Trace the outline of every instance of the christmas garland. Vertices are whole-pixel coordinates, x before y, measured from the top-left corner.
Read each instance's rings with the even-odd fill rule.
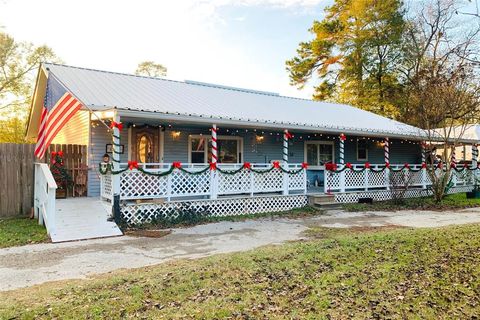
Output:
[[[299,173],[308,168],[307,163],[302,163],[301,168],[294,170],[288,170],[282,167],[278,161],[274,161],[270,168],[261,170],[252,168],[250,162],[245,162],[240,168],[233,170],[225,170],[218,167],[216,163],[209,163],[209,165],[202,169],[197,171],[190,171],[183,168],[180,162],[173,162],[167,171],[159,172],[154,172],[148,171],[139,166],[137,161],[128,161],[128,165],[126,168],[115,170],[111,163],[105,164],[99,163],[99,170],[100,174],[105,175],[108,173],[115,175],[123,173],[129,170],[136,170],[143,173],[143,174],[160,177],[169,175],[176,169],[191,175],[199,175],[209,171],[217,171],[223,174],[232,175],[239,173],[244,170],[249,170],[255,173],[262,174],[268,173],[275,169],[279,170],[285,173],[294,175]]]
[[[367,161],[362,168],[355,169],[351,163],[347,163],[344,165],[339,165],[335,163],[325,163],[325,169],[333,173],[340,173],[348,169],[356,173],[360,173],[365,171],[367,169],[375,173],[379,173],[384,171],[388,168],[393,172],[400,172],[404,170],[407,170],[415,173],[427,168],[427,163],[422,163],[421,167],[417,169],[412,168],[407,162],[401,167],[397,169],[391,168],[389,163],[386,163],[378,169],[373,169]],[[468,164],[464,164],[462,168],[458,168],[456,164],[451,164],[451,168],[457,172],[463,172],[466,170],[472,171],[479,170],[479,166],[475,167],[469,167]],[[437,165],[433,165],[433,169],[436,170],[440,169],[445,172],[446,170],[441,162]],[[343,166],[339,170],[338,168],[339,166]]]

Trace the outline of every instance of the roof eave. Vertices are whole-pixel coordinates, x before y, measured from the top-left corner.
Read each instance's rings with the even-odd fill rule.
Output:
[[[369,137],[384,137],[413,140],[422,140],[426,139],[421,137],[421,130],[416,134],[401,134],[390,132],[363,130],[348,128],[339,128],[319,127],[307,125],[286,123],[255,121],[250,121],[238,119],[230,119],[193,115],[173,114],[156,112],[125,109],[119,109],[119,115],[135,118],[144,118],[147,114],[149,119],[154,119],[170,121],[177,121],[189,123],[195,123],[223,125],[236,126],[246,128],[257,128],[286,130],[293,130],[338,134],[343,133],[347,135],[359,135]]]

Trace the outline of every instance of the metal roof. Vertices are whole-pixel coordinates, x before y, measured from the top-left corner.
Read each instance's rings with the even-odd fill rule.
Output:
[[[417,137],[424,134],[420,129],[347,105],[281,96],[273,93],[228,87],[191,81],[184,82],[88,69],[47,63],[43,66],[57,78],[79,99],[93,110],[109,109],[114,107],[120,110],[151,112],[159,114],[181,116],[185,118],[209,118],[248,124],[255,123],[260,127],[262,123],[276,126],[280,129],[287,128],[309,129],[316,131],[338,132],[396,137]]]

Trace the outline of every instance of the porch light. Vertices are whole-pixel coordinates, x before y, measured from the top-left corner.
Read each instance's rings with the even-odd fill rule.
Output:
[[[176,139],[180,137],[181,132],[179,131],[172,131],[172,135],[171,133],[173,139]]]
[[[264,138],[264,136],[262,135],[256,135],[256,141],[259,143],[263,142]]]

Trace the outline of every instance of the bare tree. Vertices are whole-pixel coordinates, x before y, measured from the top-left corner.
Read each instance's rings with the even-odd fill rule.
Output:
[[[432,162],[428,163],[427,167],[435,199],[439,201],[444,197],[446,188],[449,184],[453,167],[450,157],[454,149],[459,143],[466,129],[479,121],[480,101],[480,85],[478,81],[478,44],[480,29],[479,25],[466,24],[456,15],[458,1],[448,0],[436,0],[422,8],[409,26],[406,36],[406,41],[409,47],[405,58],[405,67],[402,71],[405,81],[405,85],[408,89],[407,104],[409,109],[410,123],[414,123],[425,131],[425,140],[430,152],[437,148],[445,150],[438,159],[438,163]]]

